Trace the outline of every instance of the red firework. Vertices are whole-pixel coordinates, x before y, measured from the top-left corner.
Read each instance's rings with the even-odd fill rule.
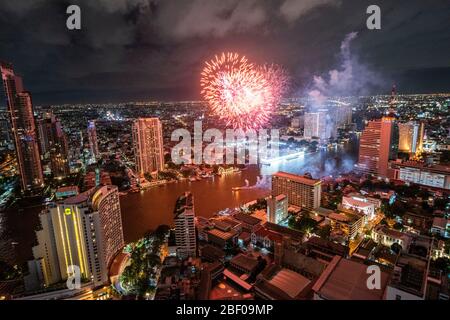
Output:
[[[223,53],[207,63],[201,74],[201,85],[202,89],[201,93],[203,97],[208,103],[213,113],[219,117],[227,126],[231,126],[235,129],[243,129],[245,130],[262,128],[269,120],[274,109],[280,100],[283,93],[287,86],[288,78],[285,73],[281,68],[274,65],[260,67],[256,67],[252,64],[243,56],[241,57],[235,53]]]

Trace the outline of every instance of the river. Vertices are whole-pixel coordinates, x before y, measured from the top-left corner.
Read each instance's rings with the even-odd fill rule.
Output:
[[[300,158],[261,166],[250,166],[245,170],[239,173],[233,173],[225,176],[212,178],[194,182],[184,181],[153,188],[139,193],[131,193],[121,197],[122,218],[126,242],[137,240],[145,232],[161,224],[172,224],[174,206],[177,197],[186,191],[191,191],[194,197],[195,212],[196,216],[210,217],[219,211],[228,208],[232,208],[270,194],[269,188],[258,188],[242,190],[235,192],[231,191],[233,187],[245,186],[247,179],[250,185],[255,185],[258,176],[270,175],[278,171],[284,171],[297,174],[311,173],[315,179],[328,175],[337,175],[343,172],[347,172],[352,169],[357,157],[357,149],[354,143],[348,145],[307,154]]]
[[[244,186],[247,180],[250,185],[255,185],[258,176],[269,175],[278,171],[284,171],[298,174],[311,173],[315,179],[327,175],[334,175],[351,170],[357,158],[357,149],[356,144],[349,144],[333,149],[323,150],[309,154],[297,159],[263,166],[251,166],[239,173],[233,173],[225,176],[211,178],[193,182],[185,181],[169,184],[137,193],[131,193],[120,197],[124,235],[126,243],[139,239],[147,231],[153,229],[161,224],[173,224],[173,211],[176,198],[186,191],[190,191],[194,194],[195,212],[197,216],[211,217],[217,212],[226,208],[232,208],[261,197],[267,196],[271,191],[267,188],[250,189],[232,192],[233,187]],[[0,247],[14,242],[17,259],[21,263],[32,257],[31,248],[35,243],[35,231],[39,225],[38,214],[41,206],[36,206],[17,211],[12,208],[1,214],[0,225],[6,232],[0,232]]]

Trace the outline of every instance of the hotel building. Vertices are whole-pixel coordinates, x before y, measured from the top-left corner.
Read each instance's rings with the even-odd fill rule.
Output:
[[[55,204],[40,215],[41,229],[35,233],[39,244],[33,248],[34,260],[28,262],[31,277],[28,278],[32,287],[41,286],[47,287],[60,281],[66,280],[70,274],[70,266],[79,267],[81,278],[92,282],[94,286],[102,285],[108,282],[108,268],[114,257],[124,247],[124,242],[118,189],[114,186],[101,186],[89,190],[76,196],[64,200]]]
[[[287,197],[289,206],[291,205],[311,210],[319,207],[321,203],[321,181],[310,177],[297,175],[283,172],[276,172],[272,177],[272,196],[276,197],[283,194]]]
[[[395,159],[397,155],[397,150],[395,120],[395,117],[384,117],[381,119],[373,120],[368,123],[362,134],[360,139],[359,156],[357,167],[361,172],[368,174],[372,174],[383,177],[388,177],[388,164],[389,160]]]

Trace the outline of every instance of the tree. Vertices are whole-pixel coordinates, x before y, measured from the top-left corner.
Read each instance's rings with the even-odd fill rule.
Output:
[[[402,251],[402,247],[401,245],[397,243],[393,243],[391,246],[391,250],[395,253],[398,254]]]
[[[396,222],[393,226],[393,228],[397,230],[401,230],[403,229],[403,225],[402,224],[397,222],[397,224]]]
[[[325,226],[319,229],[316,233],[322,238],[328,240],[328,237],[329,239],[331,233],[331,229],[332,229],[330,225],[325,225]]]
[[[295,229],[300,231],[303,232],[313,231],[318,223],[314,220],[306,216],[304,216],[300,219],[294,216],[289,219],[288,224],[292,229]]]
[[[433,261],[433,266],[439,270],[440,270],[445,274],[446,274],[450,273],[450,259],[442,257],[440,257]]]

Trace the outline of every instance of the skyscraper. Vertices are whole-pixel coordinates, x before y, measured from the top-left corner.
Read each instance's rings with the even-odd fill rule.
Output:
[[[408,153],[412,155],[418,154],[422,151],[423,145],[424,130],[424,126],[423,122],[410,121],[406,123],[398,123],[399,131],[399,151],[401,152]]]
[[[55,177],[64,177],[70,173],[69,163],[68,161],[69,153],[67,139],[60,122],[53,113],[44,113],[41,119],[37,120],[38,131],[41,153],[45,162],[49,160],[52,173]]]
[[[157,118],[139,118],[134,121],[132,128],[136,167],[136,171],[141,176],[147,173],[151,173],[156,171],[163,170],[164,166],[163,140],[162,135],[162,126],[160,120]]]
[[[177,250],[177,256],[181,259],[183,259],[196,256],[196,238],[195,221],[194,200],[192,195],[190,192],[186,192],[178,198],[176,202],[174,213],[175,235]]]
[[[310,209],[314,209],[320,206],[321,200],[321,180],[313,179],[311,177],[292,174],[284,172],[276,172],[272,177],[272,196],[276,197],[282,194],[286,195],[288,200],[289,205],[293,205],[301,208]]]
[[[89,190],[81,194],[64,200],[54,205],[40,215],[42,229],[36,232],[38,243],[33,249],[34,260],[28,262],[30,274],[36,276],[38,284],[47,286],[68,278],[71,265],[79,268],[81,277],[92,281],[95,286],[101,285],[108,282],[108,267],[116,254],[123,248],[124,244],[118,188],[114,186],[101,186]],[[35,279],[30,276],[26,283],[33,283]]]
[[[370,121],[362,133],[360,140],[359,153],[359,158],[357,166],[358,170],[367,174],[372,174],[383,177],[388,177],[388,161],[396,158],[398,147],[398,137],[396,133],[396,127],[395,118],[390,116],[386,116],[382,118]]]
[[[31,97],[30,93],[24,91],[21,77],[15,75],[11,65],[4,63],[0,63],[0,71],[2,79],[3,90],[6,101],[7,112],[9,116],[9,124],[13,137],[19,172],[20,172],[22,190],[27,191],[37,190],[43,186],[43,176],[36,133]]]
[[[321,140],[327,140],[334,135],[334,124],[332,120],[328,115],[326,110],[320,110],[317,112],[309,112],[305,113],[304,118],[304,138],[309,139],[313,138],[317,138]]]
[[[99,158],[100,155],[99,152],[97,137],[95,121],[92,120],[88,122],[88,126],[87,130],[88,134],[89,148],[92,162],[96,162]]]

